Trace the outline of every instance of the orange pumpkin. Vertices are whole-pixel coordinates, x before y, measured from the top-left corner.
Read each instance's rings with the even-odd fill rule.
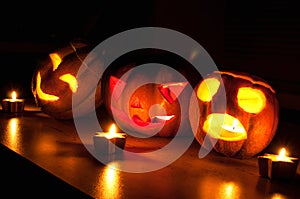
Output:
[[[261,78],[246,73],[226,71],[216,71],[206,77],[198,83],[194,90],[197,97],[197,102],[191,101],[189,114],[191,125],[197,141],[204,147],[208,149],[214,148],[218,152],[226,156],[238,158],[249,158],[257,154],[267,147],[273,138],[277,129],[279,117],[279,106],[275,91],[266,81]],[[226,94],[226,103],[224,100],[224,95],[222,95],[222,89]],[[220,105],[225,103],[226,110]],[[207,135],[209,139],[204,142]]]
[[[104,106],[109,114],[123,131],[134,134],[138,137],[148,137],[152,136],[169,137],[176,135],[180,135],[186,132],[191,132],[188,117],[188,109],[190,96],[193,91],[192,86],[188,86],[188,80],[190,84],[196,84],[194,80],[198,79],[196,74],[191,76],[193,68],[183,59],[175,55],[168,52],[155,49],[145,49],[134,51],[124,55],[117,59],[107,68],[102,77],[102,93]]]
[[[100,62],[94,56],[90,55],[91,50],[90,46],[84,43],[70,43],[70,44],[62,47],[51,53],[39,63],[33,75],[31,89],[37,106],[41,107],[41,110],[53,117],[59,119],[71,119],[73,116],[73,108],[77,109],[78,116],[89,113],[92,109],[91,103],[95,103],[95,108],[101,105],[102,101],[100,89],[100,81],[95,91],[92,86],[90,87],[84,82],[89,81],[93,78],[97,79],[97,76],[102,74],[93,73],[92,68],[96,68],[96,66]],[[81,66],[85,67],[82,73],[77,77],[77,72]],[[77,94],[77,100],[72,105],[72,95]],[[95,94],[95,101],[91,102],[91,97],[94,92]],[[86,61],[85,59],[89,53],[90,58]]]
[[[183,115],[181,110],[188,110],[188,104],[184,105],[180,104],[179,98],[189,98],[184,91],[187,82],[184,81],[180,82],[170,81],[177,79],[175,76],[169,77],[164,69],[158,69],[155,75],[155,82],[147,81],[149,77],[149,70],[141,71],[137,73],[130,73],[130,75],[124,79],[112,75],[106,89],[104,89],[106,98],[104,100],[105,105],[121,129],[130,132],[134,132],[147,137],[152,136],[171,137],[175,135],[181,123],[188,123],[186,118],[187,112]],[[155,83],[156,80],[162,83]]]

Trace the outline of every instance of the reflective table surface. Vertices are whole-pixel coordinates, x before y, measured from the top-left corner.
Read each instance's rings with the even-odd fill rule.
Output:
[[[11,117],[1,111],[0,140],[3,148],[14,156],[24,158],[23,162],[27,161],[35,165],[27,177],[30,179],[22,179],[22,182],[30,182],[32,176],[42,173],[40,180],[48,180],[49,178],[43,178],[43,173],[57,178],[74,189],[74,193],[78,190],[78,198],[195,198],[280,198],[299,198],[300,192],[300,175],[299,164],[295,178],[288,180],[276,180],[260,177],[258,170],[257,157],[242,160],[223,156],[213,151],[203,158],[198,157],[200,146],[195,139],[187,150],[176,160],[170,164],[160,169],[143,173],[134,173],[121,171],[113,168],[114,160],[105,165],[95,158],[83,144],[72,121],[57,120],[47,115],[34,106],[27,106],[21,116]],[[149,138],[147,143],[133,137],[128,137],[125,148],[132,151],[147,150],[157,150],[169,142],[168,138]],[[13,165],[13,168],[23,171],[22,165]],[[298,126],[289,126],[289,130],[297,130]],[[2,156],[1,162],[9,161]],[[39,190],[32,188],[32,192]],[[16,184],[19,179],[14,179]]]

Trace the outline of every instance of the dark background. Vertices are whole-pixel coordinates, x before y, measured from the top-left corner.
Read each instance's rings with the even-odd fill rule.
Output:
[[[290,118],[298,121],[299,117],[297,113],[300,109],[300,80],[298,76],[300,57],[300,14],[297,0],[268,0],[260,1],[214,0],[166,1],[153,0],[149,1],[88,1],[78,2],[47,1],[35,2],[14,2],[1,5],[0,16],[1,29],[0,34],[0,55],[1,61],[0,84],[0,97],[5,98],[11,89],[16,89],[22,98],[32,98],[31,87],[31,78],[38,62],[51,51],[71,41],[78,40],[83,40],[95,45],[119,32],[134,28],[148,26],[158,26],[177,30],[193,38],[208,51],[220,70],[227,69],[247,72],[267,80],[277,93],[283,115],[287,109],[296,117]]]
[[[296,129],[300,121],[300,79],[298,75],[300,70],[300,8],[296,0],[201,0],[179,1],[154,0],[146,1],[90,1],[52,1],[23,1],[19,2],[11,1],[2,2],[0,8],[0,69],[0,98],[7,98],[9,90],[16,89],[21,98],[32,98],[31,87],[31,79],[38,63],[50,52],[73,40],[83,40],[95,45],[119,32],[134,28],[148,26],[158,26],[177,30],[193,38],[208,51],[220,70],[225,69],[247,72],[267,80],[277,93],[280,106],[280,122],[278,128],[278,132],[266,152],[277,152],[278,146],[288,146],[293,155],[300,156],[299,144],[300,134]],[[5,161],[4,168],[10,174],[5,183],[15,188],[16,180],[8,184],[9,180],[15,179],[31,191],[32,187],[43,186],[42,191],[47,191],[50,186],[53,193],[74,193],[74,197],[82,197],[81,193],[68,187],[52,176],[45,176],[44,172],[38,174],[36,166],[29,164],[24,164],[24,160],[13,160],[14,156],[0,148]],[[35,176],[31,176],[31,170],[35,170]],[[35,183],[28,183],[27,179],[31,179]],[[24,178],[20,177],[19,173],[23,174]],[[21,164],[23,169],[18,169]]]

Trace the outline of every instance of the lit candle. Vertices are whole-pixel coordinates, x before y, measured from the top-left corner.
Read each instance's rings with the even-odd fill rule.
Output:
[[[240,140],[245,139],[247,138],[247,134],[244,128],[240,123],[239,120],[235,119],[234,118],[231,125],[227,124],[223,124],[222,127],[220,137],[225,137],[230,138],[231,141],[234,141],[236,139]]]
[[[25,100],[23,99],[17,99],[17,93],[14,91],[13,91],[10,99],[3,99],[1,103],[2,107],[2,110],[7,113],[14,114],[22,113],[24,109],[25,104]]]
[[[286,179],[290,178],[294,176],[296,172],[298,164],[298,158],[293,157],[289,157],[285,154],[287,153],[285,148],[281,148],[278,155],[272,154],[265,154],[262,156],[258,156],[259,172],[260,176],[271,178],[269,179],[275,178]]]
[[[94,143],[94,147],[97,154],[104,155],[108,155],[116,153],[123,150],[125,146],[126,138],[127,137],[125,133],[122,133],[116,132],[116,128],[115,124],[112,124],[110,128],[109,132],[96,132],[96,133],[93,138]]]

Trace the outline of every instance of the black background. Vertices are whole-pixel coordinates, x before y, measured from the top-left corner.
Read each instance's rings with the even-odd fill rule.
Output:
[[[60,1],[20,2],[12,2],[1,5],[0,16],[1,29],[0,34],[0,55],[1,61],[0,84],[0,97],[5,98],[11,89],[17,90],[21,98],[31,98],[31,78],[38,62],[51,51],[75,40],[83,40],[95,45],[119,32],[134,28],[148,26],[158,26],[177,30],[193,38],[208,51],[220,70],[227,69],[247,72],[261,77],[269,82],[277,92],[281,108],[300,111],[300,106],[297,102],[300,94],[300,82],[298,77],[300,50],[300,18],[298,1],[290,0],[243,1],[229,0],[220,1],[216,0],[209,1],[203,0],[181,1],[160,1],[156,0],[146,1],[104,1],[64,2]]]

